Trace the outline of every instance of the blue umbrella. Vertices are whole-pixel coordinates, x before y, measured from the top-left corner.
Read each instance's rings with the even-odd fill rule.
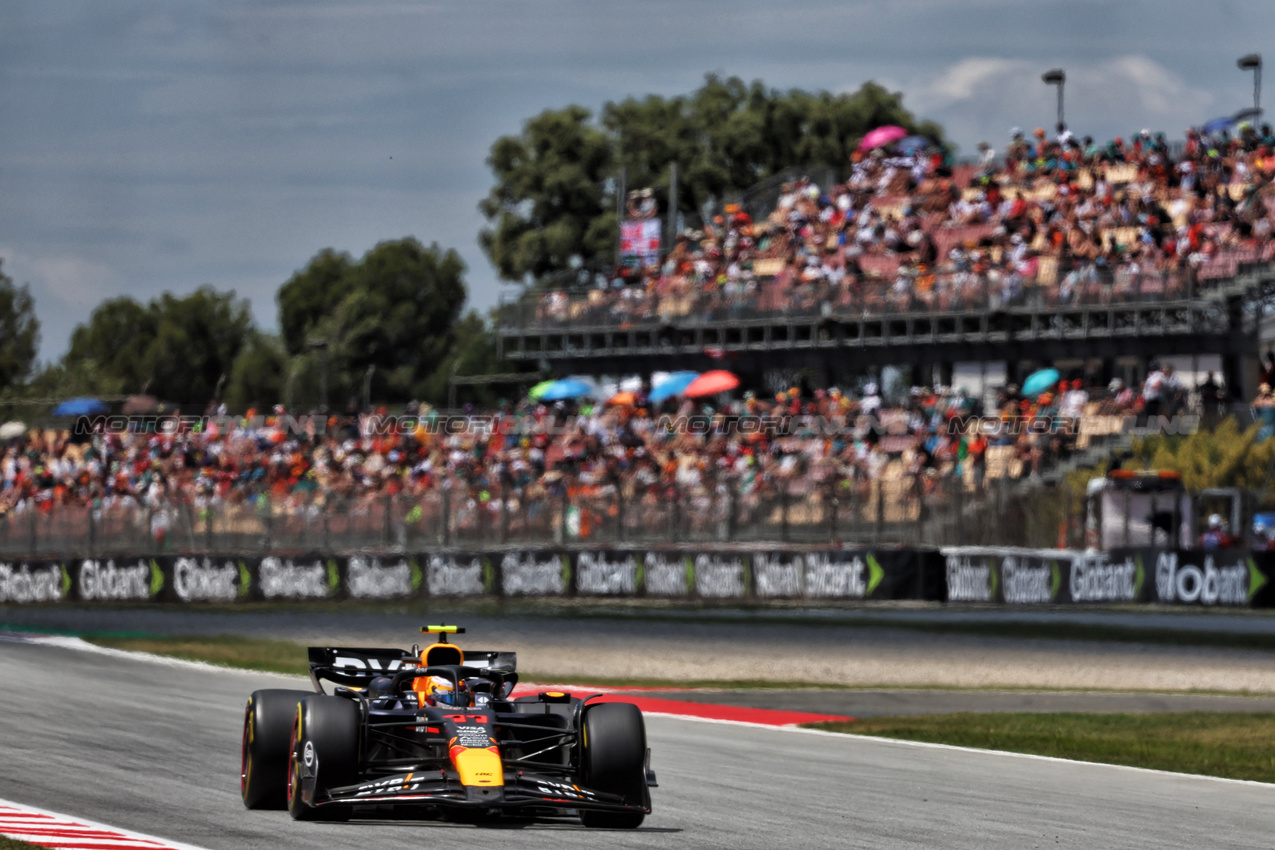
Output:
[[[699,374],[693,371],[681,371],[671,373],[666,379],[652,389],[648,399],[653,403],[659,403],[674,396],[680,395]]]
[[[593,392],[593,387],[584,381],[577,379],[568,378],[553,382],[538,398],[542,401],[553,401],[576,398],[589,395]]]
[[[1207,134],[1215,133],[1229,128],[1236,123],[1235,117],[1225,116],[1213,119],[1201,126],[1200,130]]]
[[[927,138],[922,136],[914,135],[903,138],[895,143],[898,150],[903,153],[908,154],[930,147],[933,143]]]
[[[1029,397],[1035,396],[1052,388],[1060,380],[1060,373],[1055,369],[1050,368],[1036,371],[1027,377],[1022,386],[1022,394]]]
[[[54,416],[81,416],[107,413],[110,409],[108,405],[96,399],[88,398],[74,398],[61,403],[53,411]]]

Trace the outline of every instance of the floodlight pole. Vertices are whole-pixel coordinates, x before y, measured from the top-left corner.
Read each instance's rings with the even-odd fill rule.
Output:
[[[1260,54],[1254,53],[1243,56],[1237,60],[1237,67],[1243,70],[1252,70],[1254,75],[1254,86],[1253,107],[1255,111],[1260,111],[1260,97],[1261,75],[1262,60]]]
[[[1065,126],[1064,114],[1064,96],[1065,74],[1064,69],[1053,69],[1042,74],[1042,81],[1048,85],[1057,85],[1057,124],[1061,126]]]

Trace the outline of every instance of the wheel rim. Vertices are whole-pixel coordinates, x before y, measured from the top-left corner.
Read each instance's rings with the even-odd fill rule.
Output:
[[[290,810],[293,805],[294,795],[299,792],[299,778],[296,760],[296,746],[298,738],[297,731],[297,723],[294,722],[290,736],[287,790],[287,802]]]
[[[251,715],[247,714],[245,718],[244,728],[241,752],[241,795],[246,796],[247,792],[248,777],[251,767],[251,755],[249,749],[249,725],[251,722]]]

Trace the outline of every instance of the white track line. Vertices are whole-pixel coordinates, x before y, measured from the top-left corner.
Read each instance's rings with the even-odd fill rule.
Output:
[[[1250,780],[1243,780],[1200,774],[1193,774],[1016,752],[977,748],[850,733],[833,732],[794,725],[776,725],[648,711],[643,715],[688,721],[828,736],[844,739],[880,742],[909,746],[1067,764],[1093,766],[1119,770],[1258,787],[1275,791],[1275,784]],[[24,642],[43,644],[174,666],[185,666],[197,669],[225,671],[233,668],[148,653],[100,647],[75,637],[35,635],[14,636]]]
[[[205,850],[197,846],[173,841],[58,813],[0,798],[0,834],[32,844],[64,850]]]

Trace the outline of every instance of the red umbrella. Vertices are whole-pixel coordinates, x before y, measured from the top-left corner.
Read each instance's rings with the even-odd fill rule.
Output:
[[[861,150],[869,150],[886,145],[909,136],[907,129],[894,125],[886,125],[875,129],[868,132],[859,146]]]
[[[683,392],[684,397],[694,398],[711,395],[732,390],[739,386],[740,380],[732,373],[725,370],[713,370],[701,374],[690,383]]]

